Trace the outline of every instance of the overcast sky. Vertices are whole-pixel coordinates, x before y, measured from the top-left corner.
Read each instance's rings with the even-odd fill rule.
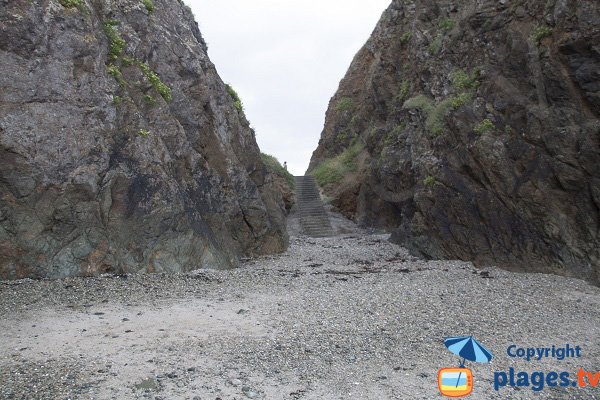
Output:
[[[303,175],[308,165],[312,151],[316,148],[323,125],[328,102],[335,92],[353,57],[369,37],[381,15],[391,1],[385,0],[184,0],[194,12],[204,38],[208,42],[209,55],[223,80],[229,83],[236,89],[243,101],[247,116],[256,132],[258,144],[263,152],[275,155],[282,163],[287,160],[289,169],[294,175]]]

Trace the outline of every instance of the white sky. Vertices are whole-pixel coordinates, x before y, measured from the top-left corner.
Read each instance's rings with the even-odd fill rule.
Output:
[[[263,152],[274,155],[282,162],[287,161],[289,170],[295,175],[303,175],[320,137],[328,104],[356,53],[367,40],[380,17],[391,1],[386,0],[185,0],[194,12],[204,38],[208,44],[209,55],[222,79],[234,87],[244,103],[246,114],[256,132],[258,144]]]

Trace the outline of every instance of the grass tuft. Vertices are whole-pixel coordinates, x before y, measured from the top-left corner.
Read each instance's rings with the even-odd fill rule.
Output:
[[[399,138],[402,133],[406,128],[406,123],[402,122],[391,130],[392,131],[388,132],[383,141],[383,145],[384,147],[388,147],[392,145],[397,142]]]
[[[547,37],[552,35],[553,31],[550,27],[544,26],[537,26],[533,31],[531,35],[531,38],[538,47],[540,45],[542,40]]]
[[[111,63],[117,61],[122,54],[126,46],[126,43],[124,39],[122,39],[119,33],[115,27],[119,23],[115,21],[109,21],[104,24],[104,30],[105,34],[109,40],[109,45],[108,58]]]
[[[82,0],[59,0],[60,4],[64,7],[67,8],[71,8],[78,7],[83,5]]]
[[[316,169],[311,172],[319,186],[324,187],[340,181],[348,173],[356,171],[357,167],[356,158],[364,149],[363,145],[359,143],[356,143],[349,147],[336,157],[323,161]]]
[[[473,99],[473,94],[468,92],[465,92],[461,94],[451,98],[451,104],[454,109],[457,109],[466,104],[470,103]]]
[[[163,83],[159,76],[146,64],[138,61],[138,65],[144,75],[150,82],[154,88],[161,96],[166,102],[172,102],[172,94],[171,90],[167,85]]]
[[[441,21],[440,20],[439,27],[442,29],[446,31],[452,30],[456,25],[458,23],[454,20],[449,18],[446,18]]]
[[[438,35],[428,46],[428,50],[431,55],[437,55],[440,51],[442,47],[443,43],[443,39],[442,35]]]
[[[143,5],[144,5],[148,12],[148,13],[152,13],[154,10],[154,4],[152,0],[142,0]]]
[[[156,99],[155,97],[146,94],[143,98],[146,103],[152,106],[156,105],[157,100]]]
[[[410,91],[411,87],[411,83],[408,81],[403,81],[397,96],[396,95],[396,100],[400,103],[404,102],[408,95]]]
[[[475,68],[469,76],[464,70],[460,69],[455,70],[452,75],[452,84],[455,89],[460,90],[476,89],[480,85],[479,78],[479,69]]]
[[[491,120],[487,119],[484,119],[481,123],[477,124],[474,129],[474,132],[481,135],[482,134],[494,131],[496,128],[494,124]]]
[[[230,84],[226,84],[225,86],[228,93],[232,99],[235,108],[239,113],[243,113],[244,109],[243,104],[238,94]]]
[[[347,97],[343,97],[336,103],[335,110],[338,112],[342,112],[347,111],[353,108],[353,101],[351,98]]]
[[[261,153],[261,159],[262,161],[270,172],[275,174],[285,179],[289,187],[293,190],[295,186],[295,181],[293,175],[283,167],[276,157],[268,154]]]
[[[445,125],[445,117],[455,108],[454,105],[457,101],[456,98],[448,98],[436,104],[434,101],[423,95],[419,95],[408,100],[404,104],[403,108],[415,108],[420,110],[426,117],[425,126],[431,136],[436,137],[442,133]]]

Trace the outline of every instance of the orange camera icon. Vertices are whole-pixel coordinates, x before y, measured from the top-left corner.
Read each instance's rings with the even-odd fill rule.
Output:
[[[438,371],[438,387],[442,395],[448,397],[463,397],[472,393],[473,389],[473,375],[471,370],[466,368],[445,368]]]

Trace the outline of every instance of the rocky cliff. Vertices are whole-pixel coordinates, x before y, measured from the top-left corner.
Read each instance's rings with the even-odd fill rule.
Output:
[[[334,205],[363,224],[386,228],[393,232],[392,239],[420,255],[433,258],[456,258],[518,270],[559,273],[599,282],[600,267],[600,3],[594,0],[504,1],[477,0],[457,1],[430,0],[418,1],[394,0],[382,17],[371,38],[357,55],[329,106],[322,138],[311,160],[309,172],[315,175]]]
[[[254,135],[241,110],[228,93],[207,55],[207,48],[191,12],[180,0],[0,0],[0,201],[0,279],[27,277],[59,277],[107,272],[122,273],[142,271],[183,271],[201,267],[221,268],[235,265],[239,257],[282,251],[287,247],[283,203],[261,159]]]

